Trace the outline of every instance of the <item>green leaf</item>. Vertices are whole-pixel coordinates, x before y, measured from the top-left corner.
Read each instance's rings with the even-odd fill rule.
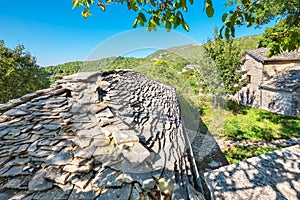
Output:
[[[151,6],[156,6],[156,4],[155,0],[150,0],[150,3],[153,5]]]
[[[228,39],[230,38],[230,30],[227,26],[225,29],[225,38]]]
[[[98,4],[101,10],[104,11],[105,11],[106,7],[105,7],[104,3],[100,2]]]
[[[180,0],[180,7],[185,11],[187,11],[186,2],[186,0]]]
[[[224,13],[222,16],[222,22],[224,23],[227,18],[228,14],[229,13]]]
[[[133,24],[133,28],[136,28],[139,20],[139,17],[137,17],[134,22]]]
[[[170,21],[166,21],[166,25],[165,26],[167,30],[171,30],[172,29],[172,25]]]
[[[144,14],[140,12],[138,15],[140,19],[140,21],[146,22],[147,20]]]
[[[214,9],[212,3],[212,1],[210,0],[206,0],[205,7],[206,11],[206,15],[210,18],[212,17],[214,13]]]
[[[138,7],[136,3],[136,0],[130,0],[130,3],[129,1],[131,9],[135,11],[139,10],[138,9]]]
[[[183,28],[187,31],[191,30],[189,28],[189,27],[186,22],[182,19],[182,22],[181,23]]]
[[[242,0],[242,4],[244,4],[244,5],[248,3],[248,0]]]
[[[155,16],[153,18],[154,22],[158,25],[160,25],[159,18]]]
[[[150,30],[156,30],[156,28],[157,24],[155,22],[151,17],[148,22],[147,29],[148,30],[152,31]]]
[[[77,6],[78,2],[78,0],[72,0],[73,5],[72,9],[73,9]]]
[[[210,19],[214,14],[214,8],[211,6],[210,6],[206,8],[206,14]]]
[[[87,9],[85,7],[83,11],[82,12],[82,16],[86,19],[89,17],[87,16],[92,16],[91,12]]]
[[[182,18],[182,13],[179,11],[178,10],[175,17],[174,15],[175,19],[174,17],[174,21],[173,25],[174,23],[174,28],[176,28],[181,24],[182,20],[183,16]]]

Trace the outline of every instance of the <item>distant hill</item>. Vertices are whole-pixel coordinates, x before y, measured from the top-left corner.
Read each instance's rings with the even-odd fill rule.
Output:
[[[155,60],[160,59],[171,61],[175,60],[176,55],[183,55],[182,59],[183,58],[187,58],[191,60],[192,60],[200,56],[203,52],[203,45],[199,44],[189,44],[191,45],[187,45],[169,48],[164,50],[159,50],[148,56],[146,58]],[[261,38],[261,35],[253,35],[255,36],[250,36],[239,38],[234,39],[234,43],[238,45],[241,49],[242,51],[246,51],[252,49],[257,48],[259,39]]]
[[[157,51],[150,55],[145,58],[150,59],[155,61],[159,60],[163,60],[177,64],[179,70],[180,70],[185,66],[188,64],[192,63],[204,55],[204,52],[201,44],[191,44],[189,45],[185,45]]]
[[[253,49],[258,48],[258,43],[260,39],[263,36],[259,35],[252,35],[254,36],[249,36],[235,39],[234,42],[235,43],[241,48],[241,50],[245,51]]]
[[[120,57],[114,57],[104,58],[99,60],[93,61],[82,61],[70,62],[54,66],[49,66],[45,68],[52,82],[55,81],[57,76],[63,76],[72,74],[76,73],[80,71],[97,71],[103,69],[108,69],[127,68],[132,69],[142,65],[149,66],[159,60],[162,60],[172,64],[176,69],[174,70],[180,71],[183,67],[187,65],[195,62],[201,58],[205,57],[205,53],[203,49],[203,45],[199,44],[191,44],[187,45],[169,48],[164,50],[159,50],[144,58]],[[259,40],[261,36],[258,35],[234,39],[234,42],[244,51],[256,48]]]

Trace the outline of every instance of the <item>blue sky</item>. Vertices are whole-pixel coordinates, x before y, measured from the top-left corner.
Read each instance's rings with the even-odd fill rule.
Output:
[[[19,44],[23,44],[28,51],[37,58],[38,63],[42,66],[54,65],[72,61],[85,60],[97,49],[103,47],[99,54],[105,57],[107,52],[111,52],[108,56],[113,54],[120,55],[132,55],[128,52],[134,52],[139,51],[139,56],[158,48],[166,48],[172,46],[177,46],[193,42],[198,43],[204,43],[208,39],[213,37],[214,27],[222,27],[221,17],[224,11],[222,7],[223,3],[215,3],[220,1],[214,0],[215,14],[213,18],[207,18],[203,10],[203,3],[201,0],[194,3],[185,14],[185,18],[189,25],[191,30],[187,32],[180,28],[167,34],[165,30],[159,30],[158,33],[148,32],[143,29],[137,29],[138,34],[131,29],[136,14],[122,5],[108,7],[106,12],[102,12],[96,5],[92,10],[94,15],[84,20],[81,15],[81,9],[76,9],[72,10],[72,0],[54,0],[50,1],[32,0],[20,1],[4,0],[0,0],[1,4],[0,11],[0,39],[4,40],[6,46],[12,48]],[[236,33],[237,37],[262,33],[265,29],[243,28],[239,28]],[[153,42],[156,38],[161,46],[154,45]],[[125,51],[118,51],[121,47],[125,47]],[[150,42],[144,44],[145,39]],[[156,35],[153,40],[152,35]]]

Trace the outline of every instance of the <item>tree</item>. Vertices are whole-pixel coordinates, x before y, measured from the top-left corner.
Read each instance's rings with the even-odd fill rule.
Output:
[[[35,58],[30,55],[30,53],[24,51],[25,49],[23,45],[19,45],[12,49],[5,47],[3,40],[0,40],[0,103],[4,103],[13,98],[16,98],[39,89],[45,88],[49,86],[49,81],[48,81],[46,72],[36,64]]]
[[[254,26],[258,27],[262,25],[266,24],[274,20],[278,23],[273,27],[267,28],[262,38],[259,43],[259,47],[271,47],[267,55],[269,57],[275,55],[280,54],[284,51],[292,51],[300,48],[300,0],[236,0],[228,2],[228,6],[233,6],[234,8],[229,12],[224,14],[222,18],[224,25],[221,31],[221,35],[223,31],[226,38],[228,38],[235,35],[235,26],[242,26],[246,25],[247,27]]]
[[[244,72],[240,71],[241,62],[241,58],[243,53],[239,47],[233,43],[233,40],[231,39],[222,40],[217,34],[218,31],[216,29],[215,34],[214,41],[210,41],[203,46],[206,51],[213,61],[222,79],[224,89],[227,94],[234,94],[241,89],[244,84],[244,82],[241,78]]]
[[[169,30],[173,28],[176,28],[181,25],[186,31],[189,31],[189,27],[184,18],[183,12],[186,12],[188,9],[188,3],[193,4],[194,0],[176,0],[113,0],[98,0],[97,6],[98,5],[102,11],[105,11],[107,6],[117,4],[124,4],[126,7],[128,9],[138,13],[136,18],[134,21],[133,27],[137,27],[138,23],[142,26],[146,25],[148,30],[155,30],[157,26],[163,25],[167,29]],[[85,19],[93,14],[90,12],[90,6],[94,4],[95,0],[72,0],[73,5],[73,9],[76,7],[83,7],[82,15]],[[212,4],[212,0],[204,0],[206,13],[208,17],[213,17],[214,11]]]
[[[300,0],[227,0],[225,6],[230,8],[230,11],[223,14],[222,18],[224,25],[220,31],[220,35],[229,38],[235,36],[235,26],[256,26],[258,27],[274,20],[278,22],[274,27],[267,29],[262,39],[259,44],[262,47],[270,47],[270,51],[268,52],[268,56],[276,55],[281,53],[286,50],[291,51],[299,48],[300,42]],[[187,31],[189,31],[189,27],[186,21],[185,21],[183,13],[188,11],[188,4],[192,5],[195,0],[120,0],[98,0],[97,4],[104,12],[107,6],[117,4],[123,4],[130,10],[137,12],[137,16],[133,23],[133,27],[136,27],[139,23],[142,27],[146,25],[148,30],[156,29],[157,26],[163,25],[168,30],[181,26]],[[94,0],[72,0],[73,8],[78,7],[83,7],[82,16],[86,18],[91,15],[90,8],[95,2]],[[212,17],[214,13],[213,3],[212,0],[203,0],[205,5],[203,9],[208,17]]]

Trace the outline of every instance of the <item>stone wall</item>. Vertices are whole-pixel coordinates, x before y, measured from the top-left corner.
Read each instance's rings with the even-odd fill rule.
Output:
[[[281,91],[275,90],[275,91],[264,89],[262,89],[262,104],[261,108],[273,112],[281,114],[290,115],[292,115],[292,106],[293,100],[292,102],[293,97],[292,93],[288,92]]]
[[[292,109],[291,107],[292,113],[290,113],[294,116],[296,116],[300,117],[300,88],[298,88],[297,90],[296,88],[296,92],[295,90],[292,97]]]
[[[248,55],[245,56],[245,61],[241,69],[246,72],[242,78],[249,81],[246,86],[241,89],[237,94],[233,96],[233,100],[241,104],[264,109],[276,113],[294,116],[300,116],[300,89],[293,92],[290,92],[273,89],[261,88],[260,87],[263,83],[269,80],[279,73],[283,72],[288,68],[295,66],[299,62],[293,61],[270,61],[262,62]]]
[[[245,61],[242,67],[242,71],[246,71],[242,78],[244,79],[248,76],[250,76],[250,81],[247,85],[247,86],[242,88],[234,97],[234,100],[240,103],[240,104],[249,105],[255,107],[260,107],[260,98],[261,94],[260,93],[259,86],[262,80],[263,64],[255,59],[248,55],[245,56]]]

